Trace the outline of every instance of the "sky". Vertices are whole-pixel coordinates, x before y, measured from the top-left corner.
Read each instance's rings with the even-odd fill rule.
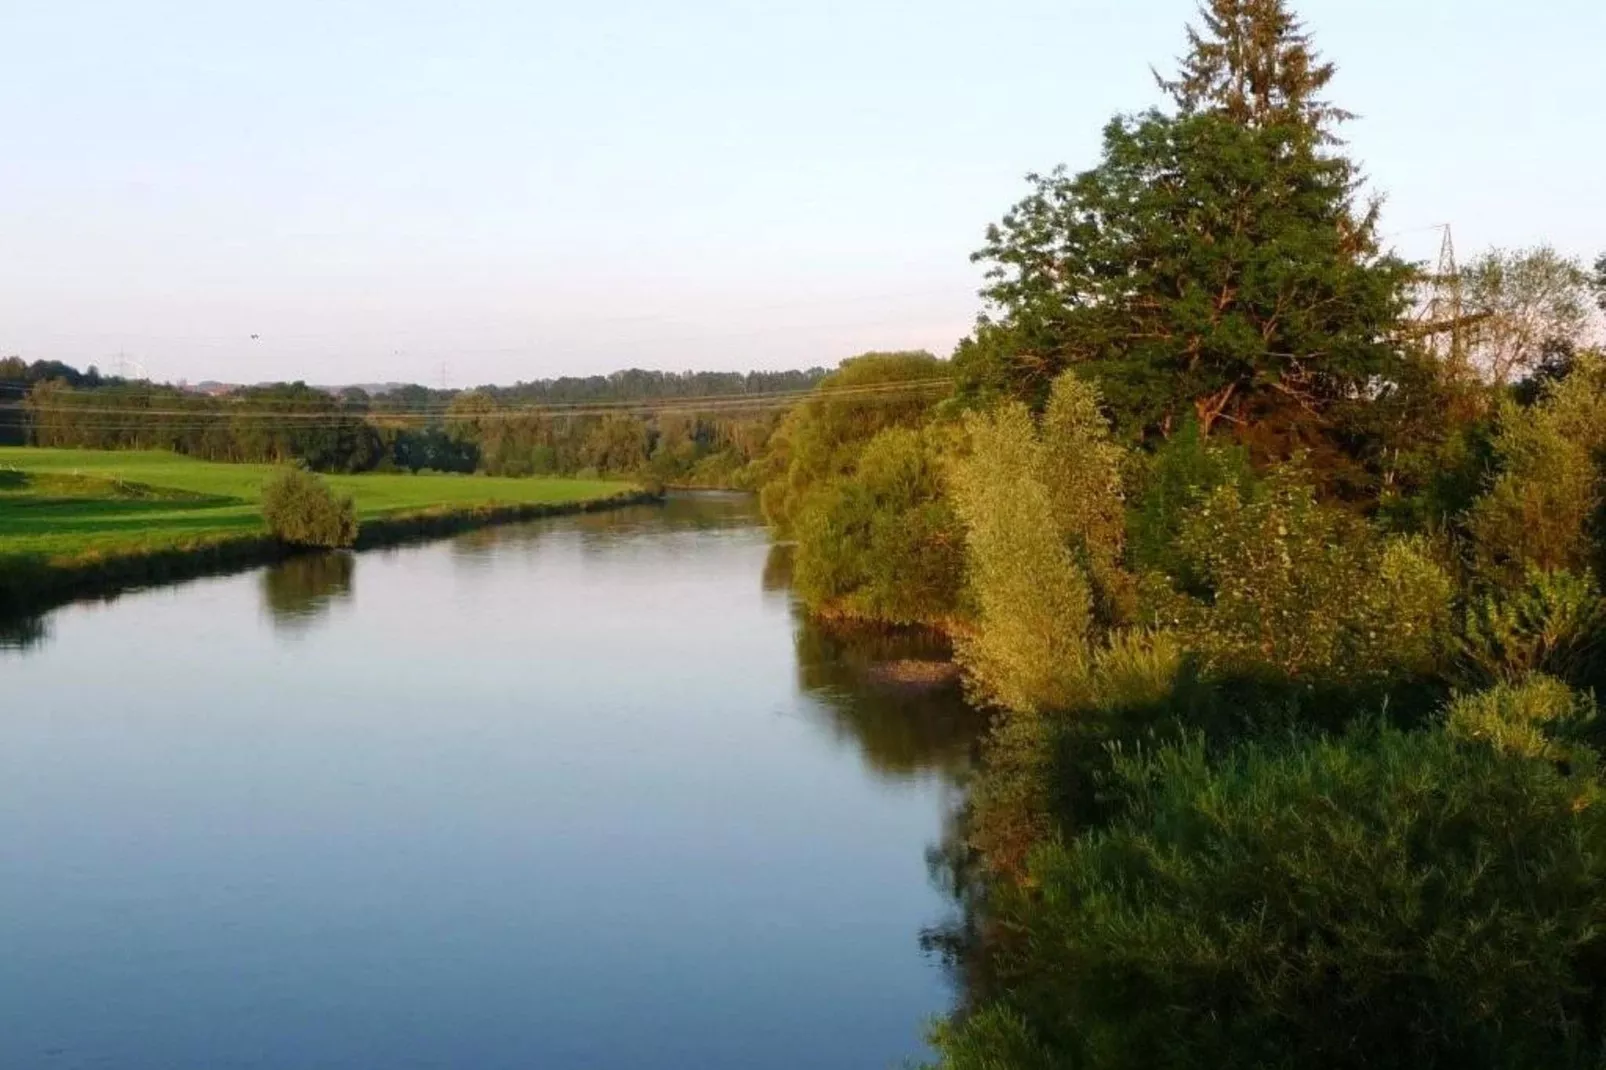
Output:
[[[160,380],[488,383],[635,368],[740,370],[828,365],[868,348],[952,349],[979,311],[979,269],[968,261],[987,225],[1023,195],[1026,172],[1096,163],[1100,131],[1111,116],[1161,102],[1148,69],[1171,67],[1193,0],[598,0],[561,4],[532,0],[289,0],[253,5],[147,0],[0,0],[0,353],[142,371]],[[1321,50],[1341,67],[1331,96],[1362,117],[1346,130],[1351,150],[1387,201],[1384,230],[1413,259],[1437,255],[1437,224],[1451,223],[1460,254],[1545,241],[1589,259],[1605,250],[1606,101],[1606,4],[1585,0],[1296,0]]]

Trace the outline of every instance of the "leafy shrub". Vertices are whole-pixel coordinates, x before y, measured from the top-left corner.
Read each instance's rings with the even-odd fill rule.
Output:
[[[289,468],[271,478],[264,486],[262,494],[263,518],[270,533],[285,543],[300,546],[333,548],[346,547],[355,544],[358,528],[352,498],[338,496],[317,476],[303,469]]]
[[[1247,492],[1253,484],[1247,455],[1243,450],[1207,440],[1200,432],[1197,420],[1189,419],[1144,462],[1136,477],[1136,489],[1129,518],[1130,554],[1134,568],[1179,576],[1186,566],[1175,546],[1190,514],[1219,488],[1232,485]]]
[[[1468,519],[1478,567],[1485,576],[1496,582],[1520,583],[1530,569],[1582,571],[1597,558],[1591,529],[1603,502],[1600,454],[1606,447],[1606,361],[1597,355],[1579,354],[1571,375],[1549,386],[1539,402],[1526,410],[1508,402],[1502,411],[1494,449],[1502,467],[1484,496],[1475,503]]]
[[[998,893],[999,928],[1010,935],[1007,953],[995,955],[997,1001],[936,1037],[952,1070],[1048,1067],[1424,1066],[1595,1067],[1601,1051],[1602,924],[1606,891],[1606,811],[1593,804],[1594,777],[1435,732],[1380,730],[1357,731],[1341,739],[1280,746],[1249,745],[1214,765],[1198,742],[1117,758],[1110,789],[1126,810],[1111,827],[1039,850],[1023,888]]]
[[[1023,404],[1011,403],[986,416],[974,416],[967,421],[973,453],[956,465],[953,479],[956,508],[968,532],[967,556],[969,580],[979,612],[973,631],[958,642],[958,653],[980,697],[1014,711],[1064,710],[1081,704],[1086,698],[1088,646],[1093,630],[1093,595],[1087,578],[1060,534],[1053,498],[1041,479],[1043,452],[1031,414]]]
[[[1511,681],[1535,672],[1545,672],[1574,683],[1586,683],[1601,659],[1606,639],[1606,605],[1590,573],[1579,575],[1563,570],[1549,571],[1534,569],[1522,586],[1493,588],[1471,598],[1465,610],[1459,650],[1463,671],[1477,682]]]
[[[1264,491],[1249,499],[1235,486],[1222,486],[1186,521],[1177,547],[1185,573],[1197,587],[1192,596],[1161,607],[1183,631],[1187,644],[1220,672],[1253,674],[1272,673],[1305,679],[1380,678],[1430,671],[1439,659],[1448,625],[1452,583],[1419,539],[1384,539],[1365,522],[1339,509],[1316,502],[1313,491],[1289,471],[1274,472]]]
[[[813,488],[822,482],[850,471],[867,444],[882,431],[892,427],[916,428],[926,423],[936,402],[944,396],[943,384],[948,376],[948,365],[926,352],[868,353],[849,360],[820,382],[817,393],[796,406],[786,417],[771,440],[762,483],[761,504],[769,524],[781,535],[791,535],[796,515]]]
[[[1126,518],[1123,470],[1127,452],[1111,440],[1109,425],[1100,410],[1100,398],[1095,386],[1070,373],[1056,378],[1038,431],[1041,447],[1036,476],[1048,493],[1052,515],[1060,536],[1089,575],[1104,620],[1115,622],[1129,620],[1135,613],[1135,593],[1121,565],[1126,539]]]
[[[1454,699],[1447,712],[1447,730],[1456,738],[1484,743],[1505,754],[1556,762],[1582,762],[1586,767],[1594,763],[1594,756],[1581,748],[1597,734],[1597,710],[1592,698],[1578,693],[1552,677],[1534,676],[1518,684],[1500,684],[1489,690]]]
[[[948,496],[934,435],[895,427],[881,432],[870,442],[850,472],[823,481],[807,496],[796,518],[795,590],[811,609],[898,623],[938,622],[954,616],[963,579],[963,536]]]
[[[1083,706],[1070,712],[1011,711],[999,717],[986,746],[986,773],[971,784],[968,841],[989,873],[1014,881],[1023,878],[1030,852],[1049,837],[1072,834],[1098,820],[1103,810],[1095,781],[1108,770],[1110,742],[1123,739],[1157,738],[1165,730],[1175,735],[1177,707],[1188,700],[1188,664],[1184,653],[1171,634],[1127,630],[1111,634],[1107,642],[1091,651],[1081,689]]]

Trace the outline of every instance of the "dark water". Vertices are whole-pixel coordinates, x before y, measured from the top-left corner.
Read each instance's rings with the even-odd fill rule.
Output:
[[[233,1068],[883,1068],[921,1055],[924,1022],[951,1004],[950,984],[918,939],[948,908],[924,858],[940,835],[977,726],[953,697],[910,698],[870,687],[862,669],[887,653],[801,626],[784,591],[785,559],[770,548],[745,499],[704,497],[643,510],[504,528],[390,553],[303,559],[280,568],[143,593],[0,627],[0,1067]]]

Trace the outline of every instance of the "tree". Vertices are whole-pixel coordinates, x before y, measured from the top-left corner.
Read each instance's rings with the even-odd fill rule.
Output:
[[[905,428],[888,428],[872,439],[849,473],[822,482],[806,497],[797,515],[794,590],[816,612],[902,624],[943,623],[956,616],[964,569],[963,534],[946,491],[939,427],[923,433]]]
[[[1101,399],[1095,386],[1073,374],[1064,374],[1054,384],[1040,424],[1041,457],[1037,475],[1048,494],[1055,528],[1091,580],[1102,620],[1112,623],[1128,621],[1134,609],[1131,586],[1121,566],[1126,538],[1126,512],[1122,470],[1127,451],[1111,440],[1109,424],[1101,410]]]
[[[1330,128],[1353,117],[1348,113],[1319,98],[1337,72],[1334,64],[1320,60],[1300,22],[1283,0],[1212,0],[1201,8],[1202,27],[1188,27],[1189,54],[1181,59],[1179,76],[1169,80],[1156,73],[1156,80],[1186,116],[1210,111],[1246,126],[1304,126],[1320,132],[1330,141]]]
[[[1377,234],[1378,205],[1358,203],[1359,171],[1348,159],[1331,151],[1331,129],[1345,114],[1317,98],[1332,76],[1280,0],[1219,0],[1210,7],[1179,78],[1167,83],[1179,110],[1117,119],[1106,128],[1101,163],[1078,176],[1063,169],[1029,177],[1032,191],[994,226],[974,259],[987,265],[989,310],[956,355],[962,386],[972,396],[1002,393],[1040,406],[1059,371],[1074,366],[1099,385],[1122,430],[1129,435],[1168,434],[1191,414],[1207,436],[1219,422],[1275,424],[1292,446],[1327,434],[1334,406],[1369,395],[1399,375],[1401,354],[1388,340],[1404,310],[1411,267],[1382,251]]]
[[[848,472],[866,446],[881,431],[893,427],[917,428],[927,422],[936,403],[946,396],[950,367],[927,352],[867,353],[846,361],[817,385],[815,393],[790,411],[771,440],[760,499],[768,523],[780,534],[790,534],[797,510],[817,483]]]
[[[1007,709],[1025,713],[1074,708],[1086,698],[1089,641],[1095,636],[1093,593],[1087,576],[1056,524],[1053,497],[1042,478],[1045,467],[1044,450],[1028,408],[1012,402],[986,416],[972,415],[967,421],[972,454],[956,464],[953,481],[956,508],[967,530],[968,579],[979,611],[972,634],[963,638],[957,649],[974,685],[984,698]]]
[[[1595,562],[1598,550],[1592,537],[1603,501],[1601,458],[1606,448],[1606,358],[1587,352],[1579,355],[1569,376],[1547,385],[1539,402],[1525,409],[1508,401],[1502,408],[1494,446],[1499,468],[1485,494],[1475,502],[1467,519],[1477,566],[1486,579],[1520,585],[1531,569],[1582,571]]]
[[[1544,245],[1522,250],[1492,249],[1462,271],[1467,306],[1488,316],[1471,328],[1469,355],[1473,365],[1490,381],[1503,386],[1537,371],[1546,359],[1560,353],[1570,353],[1587,341],[1585,337],[1591,322],[1590,278],[1581,261],[1561,256],[1552,246]]]
[[[1127,433],[1168,432],[1191,413],[1207,435],[1220,419],[1239,425],[1284,410],[1299,423],[1320,423],[1328,409],[1397,374],[1400,355],[1386,339],[1404,308],[1408,266],[1378,250],[1375,208],[1356,214],[1350,164],[1315,153],[1312,132],[1294,126],[1246,127],[1211,114],[1174,118],[1152,113],[1108,126],[1102,164],[1076,177],[1061,170],[1030,178],[1033,192],[993,227],[976,259],[989,264],[987,296],[1000,318],[983,320],[962,372],[966,378],[1000,380],[1012,395],[1040,404],[1049,383],[1063,368],[1075,366],[1098,384]],[[1001,334],[1008,345],[989,350],[989,335]]]

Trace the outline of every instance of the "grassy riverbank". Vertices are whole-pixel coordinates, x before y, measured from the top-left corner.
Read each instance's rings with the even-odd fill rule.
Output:
[[[260,513],[260,490],[274,466],[215,464],[160,451],[108,451],[0,448],[0,607],[18,607],[273,560],[283,551],[265,532]],[[495,523],[609,506],[643,497],[640,487],[625,482],[563,479],[521,479],[452,475],[367,474],[325,477],[336,492],[352,496],[362,528],[358,546],[382,545]]]

